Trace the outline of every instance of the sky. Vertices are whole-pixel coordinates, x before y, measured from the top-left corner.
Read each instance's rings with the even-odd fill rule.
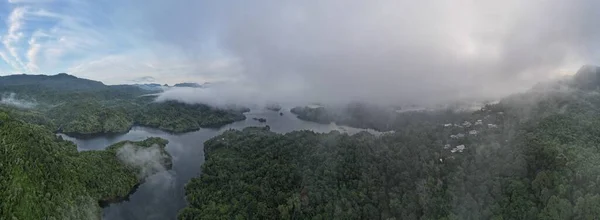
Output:
[[[272,0],[243,1],[239,0],[175,0],[171,1],[155,0],[0,0],[0,75],[20,73],[53,74],[63,72],[112,84],[128,83],[229,82],[230,88],[213,93],[247,99],[257,96],[267,99],[288,99],[325,102],[363,100],[378,102],[409,102],[493,98],[524,90],[537,83],[573,73],[583,64],[599,64],[600,32],[600,2],[591,0],[539,0],[525,1],[425,0],[421,1],[393,0],[364,1],[360,0],[308,0],[304,1]],[[181,92],[175,96],[185,97],[187,93]]]

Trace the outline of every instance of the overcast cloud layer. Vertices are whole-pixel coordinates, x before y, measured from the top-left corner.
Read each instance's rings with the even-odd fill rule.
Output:
[[[257,94],[262,99],[281,99],[328,102],[333,101],[369,100],[376,102],[407,102],[434,101],[463,98],[497,97],[528,88],[534,83],[576,71],[581,64],[598,64],[600,36],[600,2],[591,0],[564,1],[560,0],[532,1],[507,0],[497,1],[449,0],[427,0],[419,1],[397,0],[364,1],[360,0],[256,1],[199,1],[188,0],[172,1],[150,0],[110,1],[58,0],[10,0],[0,3],[0,12],[7,26],[1,27],[0,71],[4,74],[25,72],[45,73],[68,72],[78,76],[100,80],[110,84],[152,81],[160,83],[226,81],[235,86],[222,92],[225,100]],[[187,93],[178,96],[195,96]]]

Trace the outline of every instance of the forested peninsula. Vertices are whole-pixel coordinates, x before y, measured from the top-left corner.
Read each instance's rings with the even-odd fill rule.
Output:
[[[168,132],[179,133],[197,130],[203,127],[217,127],[237,121],[246,119],[242,113],[249,109],[218,109],[202,104],[187,104],[175,101],[155,102],[155,90],[145,90],[139,87],[131,85],[121,85],[109,86],[97,81],[79,78],[66,74],[60,74],[51,76],[43,75],[22,75],[0,76],[0,95],[3,99],[0,103],[0,108],[25,121],[44,126],[51,130],[77,136],[88,136],[92,135],[127,132],[132,126],[137,125],[161,129]]]

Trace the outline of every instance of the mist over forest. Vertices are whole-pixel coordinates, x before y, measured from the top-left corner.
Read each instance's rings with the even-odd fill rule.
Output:
[[[250,1],[236,0],[210,1],[171,1],[149,0],[104,1],[55,0],[51,1],[7,0],[0,3],[0,65],[0,220],[9,219],[367,219],[397,220],[428,219],[459,220],[466,219],[598,219],[600,215],[600,77],[599,48],[600,2],[591,0],[547,1],[395,0]]]

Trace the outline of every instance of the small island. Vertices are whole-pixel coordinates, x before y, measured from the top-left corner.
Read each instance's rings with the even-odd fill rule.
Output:
[[[255,120],[261,123],[265,123],[267,120],[264,118],[253,118],[253,120]]]

